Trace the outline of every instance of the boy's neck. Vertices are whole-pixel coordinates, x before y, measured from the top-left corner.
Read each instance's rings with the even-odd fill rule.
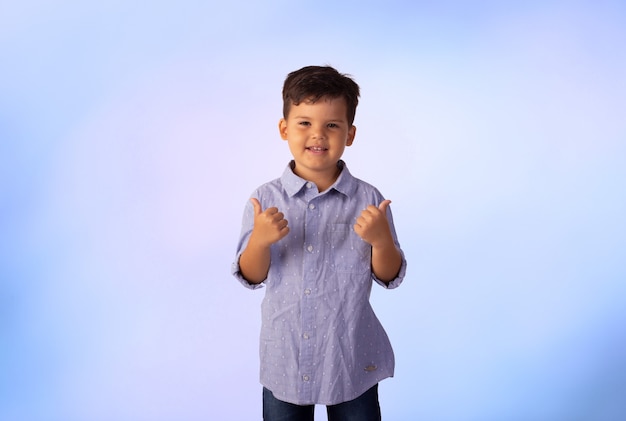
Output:
[[[334,184],[341,173],[343,166],[338,163],[337,164],[333,172],[323,173],[319,173],[301,174],[296,167],[295,162],[292,162],[291,167],[293,172],[300,177],[310,182],[314,183],[317,187],[319,192],[323,192],[329,188]]]

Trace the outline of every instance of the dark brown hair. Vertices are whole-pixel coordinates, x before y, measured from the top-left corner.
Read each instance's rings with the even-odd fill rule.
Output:
[[[358,84],[348,75],[339,73],[337,70],[329,66],[307,66],[289,73],[285,80],[282,93],[283,97],[283,117],[287,118],[291,105],[298,105],[303,101],[309,101],[314,103],[323,98],[344,98],[347,106],[347,119],[349,124],[352,125],[354,121],[360,90]]]

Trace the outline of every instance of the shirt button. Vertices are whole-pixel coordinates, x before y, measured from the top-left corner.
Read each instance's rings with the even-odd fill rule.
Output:
[[[312,189],[312,183],[308,182],[306,183],[306,187],[310,189],[311,187]]]
[[[306,333],[304,333],[303,336],[304,339],[309,339],[309,335]]]
[[[308,375],[303,375],[302,377],[303,381],[308,382],[310,379]]]
[[[311,252],[313,251],[313,246],[311,245],[310,244],[307,248],[308,251]]]
[[[308,206],[310,210],[314,210],[315,209],[315,205],[313,204],[309,204],[309,206]]]
[[[311,290],[312,289],[308,288],[304,290],[304,292],[306,295],[310,295],[311,294]]]

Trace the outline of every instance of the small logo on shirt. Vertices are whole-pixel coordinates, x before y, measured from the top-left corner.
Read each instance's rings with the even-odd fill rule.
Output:
[[[364,367],[364,370],[367,372],[371,372],[376,370],[377,368],[377,366],[375,365],[368,365]]]

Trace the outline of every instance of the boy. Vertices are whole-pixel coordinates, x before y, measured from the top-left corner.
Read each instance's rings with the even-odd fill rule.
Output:
[[[313,420],[314,404],[327,404],[328,420],[380,420],[377,386],[380,380],[393,376],[394,356],[387,336],[371,307],[369,297],[373,280],[387,288],[396,288],[402,281],[406,268],[406,261],[397,240],[389,205],[376,188],[352,176],[341,158],[345,148],[353,143],[356,128],[353,123],[359,96],[359,86],[349,77],[330,67],[309,66],[288,74],[283,87],[283,117],[279,122],[280,137],[287,142],[293,158],[281,177],[257,188],[244,212],[242,231],[232,272],[245,286],[254,289],[264,284],[267,288],[262,305],[262,321],[260,349],[264,420]]]

